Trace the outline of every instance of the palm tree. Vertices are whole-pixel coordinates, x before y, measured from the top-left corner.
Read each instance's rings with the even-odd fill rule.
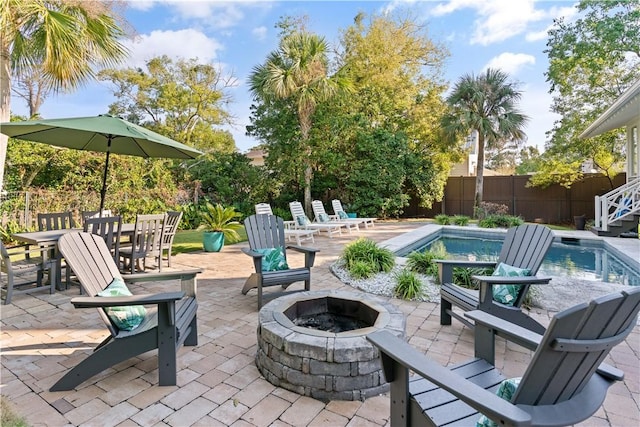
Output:
[[[304,149],[304,204],[307,212],[311,211],[311,183],[313,172],[311,160],[312,152],[308,141],[313,122],[313,115],[316,109],[317,103],[323,101],[336,94],[339,89],[346,87],[346,82],[339,79],[333,79],[328,76],[328,61],[327,57],[328,45],[322,37],[303,31],[295,31],[282,37],[278,51],[270,52],[264,64],[254,67],[249,78],[250,89],[254,96],[267,101],[271,99],[290,99],[294,101]]]
[[[94,77],[94,66],[113,66],[126,57],[127,51],[120,41],[125,35],[124,31],[117,25],[113,8],[115,3],[109,1],[87,2],[76,0],[3,0],[3,6],[0,10],[0,26],[2,34],[0,41],[0,122],[10,121],[11,78],[32,75],[36,69],[48,89],[56,90],[76,88]],[[2,188],[8,137],[0,134],[0,191]]]
[[[448,113],[443,116],[442,127],[445,135],[452,141],[458,141],[475,130],[478,134],[477,167],[474,212],[479,208],[483,197],[483,181],[485,144],[502,141],[523,141],[526,137],[522,129],[529,119],[515,107],[522,94],[516,89],[516,84],[508,81],[508,76],[504,71],[488,68],[485,73],[478,76],[470,75],[465,75],[457,82],[447,100],[450,109]]]

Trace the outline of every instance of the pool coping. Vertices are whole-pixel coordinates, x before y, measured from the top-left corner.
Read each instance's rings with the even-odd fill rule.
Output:
[[[506,234],[507,229],[498,229],[480,228],[474,225],[462,226],[428,224],[414,230],[395,237],[381,243],[380,245],[394,252],[397,256],[402,257],[426,243],[430,239],[437,238],[445,228],[448,234],[484,238],[492,238],[499,234]],[[640,239],[598,236],[589,231],[573,230],[553,230],[554,240],[558,242],[565,238],[597,242],[602,242],[602,247],[628,265],[631,269],[640,275]]]

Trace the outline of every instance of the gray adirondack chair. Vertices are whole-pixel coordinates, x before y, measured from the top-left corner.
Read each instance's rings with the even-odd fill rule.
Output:
[[[252,289],[257,289],[258,297],[258,309],[262,307],[264,298],[274,298],[288,292],[295,292],[300,290],[290,291],[270,292],[266,296],[262,288],[277,286],[287,289],[292,283],[304,281],[304,290],[310,290],[311,280],[311,269],[314,263],[317,249],[293,245],[286,245],[283,219],[275,215],[261,214],[247,217],[244,221],[250,248],[241,248],[244,253],[252,257],[255,271],[247,280],[242,290],[242,294],[246,294]],[[286,260],[286,249],[304,253],[305,257],[304,267],[273,271],[263,271],[262,265],[264,255],[256,250],[282,247]]]
[[[123,297],[97,297],[98,292],[103,290],[116,278],[122,278],[110,251],[102,237],[88,233],[74,232],[62,236],[58,243],[59,249],[75,272],[87,296],[71,298],[71,303],[77,308],[96,308],[111,334],[93,350],[95,351],[68,372],[52,386],[51,391],[70,390],[102,371],[140,354],[153,350],[158,348],[159,386],[176,385],[177,360],[177,351],[181,345],[190,346],[197,346],[197,319],[196,276],[202,269],[159,273],[148,273],[127,275],[124,280],[128,283],[180,280],[182,290],[156,294],[138,295]],[[136,328],[130,331],[120,330],[103,311],[104,307],[134,305],[153,305],[148,308],[144,321]]]
[[[484,327],[492,337],[498,334],[536,350],[511,400],[507,401],[497,396],[495,391],[504,377],[492,364],[493,355],[488,356],[489,361],[480,357],[446,368],[431,360],[402,340],[383,330],[371,334],[366,338],[380,349],[385,379],[390,382],[391,414],[391,426],[409,426],[474,425],[481,413],[501,426],[562,426],[576,424],[594,414],[602,404],[611,385],[623,378],[624,372],[602,362],[612,348],[628,336],[636,324],[640,303],[640,288],[612,294],[575,306],[556,315],[543,336],[481,311],[466,313],[476,317],[476,328]],[[476,356],[480,356],[485,349],[476,347]],[[409,377],[409,369],[417,374]]]
[[[547,284],[552,278],[535,276],[554,238],[552,231],[546,226],[535,224],[526,224],[510,228],[505,237],[498,260],[494,262],[447,260],[436,260],[439,267],[439,277],[441,285],[441,292],[440,321],[441,325],[450,325],[453,316],[471,328],[475,325],[461,314],[454,311],[454,306],[465,312],[478,309],[482,310],[538,333],[543,333],[545,328],[532,318],[522,311],[522,304],[530,286],[534,284]],[[531,276],[522,277],[472,276],[480,285],[480,291],[474,291],[464,288],[453,283],[453,268],[457,267],[468,268],[485,268],[494,267],[501,262],[515,267],[529,269]],[[500,284],[519,285],[520,290],[512,305],[505,305],[493,299],[492,286]]]

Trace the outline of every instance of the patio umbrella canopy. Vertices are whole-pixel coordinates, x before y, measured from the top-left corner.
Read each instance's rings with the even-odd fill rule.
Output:
[[[63,147],[81,150],[100,152],[107,152],[101,192],[100,213],[103,209],[106,192],[106,183],[110,154],[114,153],[141,157],[193,159],[204,153],[195,149],[115,116],[107,115],[100,115],[92,117],[67,118],[0,123],[0,132],[11,137]]]

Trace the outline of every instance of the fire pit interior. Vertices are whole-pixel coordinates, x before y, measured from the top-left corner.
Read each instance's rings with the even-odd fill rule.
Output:
[[[274,385],[308,396],[323,400],[362,400],[369,396],[378,394],[388,389],[382,373],[377,349],[366,340],[366,335],[378,329],[386,329],[400,337],[404,337],[405,323],[403,312],[384,300],[367,294],[332,291],[296,293],[279,298],[267,304],[260,310],[258,332],[258,350],[256,356],[256,365],[265,378]]]
[[[323,298],[314,298],[310,300],[297,301],[283,312],[295,325],[330,332],[337,333],[370,327],[374,325],[379,313],[378,311],[365,303],[358,301],[327,296]]]

